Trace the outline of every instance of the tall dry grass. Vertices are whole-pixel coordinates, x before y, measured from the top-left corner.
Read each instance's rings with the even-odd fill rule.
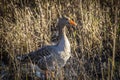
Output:
[[[29,65],[22,65],[16,61],[16,55],[21,54],[25,54],[35,50],[52,42],[57,40],[57,35],[56,37],[57,32],[56,21],[60,14],[62,15],[66,15],[70,17],[75,20],[78,24],[78,25],[75,30],[70,31],[68,28],[67,35],[71,44],[72,56],[67,63],[65,67],[61,70],[60,75],[55,78],[55,80],[60,79],[69,80],[116,80],[120,79],[120,45],[119,47],[120,41],[120,1],[118,0],[108,0],[110,1],[104,0],[106,1],[98,0],[70,0],[72,1],[66,0],[52,0],[54,1],[47,0],[41,1],[43,0],[4,0],[0,1],[0,35],[0,53],[1,57],[0,66],[0,79],[5,80],[31,80],[31,79],[35,80],[40,79],[35,76],[34,75],[32,71],[28,71],[22,70],[21,66],[22,67],[25,67]]]

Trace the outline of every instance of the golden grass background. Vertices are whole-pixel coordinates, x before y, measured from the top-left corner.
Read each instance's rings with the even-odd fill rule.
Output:
[[[2,80],[35,80],[39,79],[37,78],[31,74],[27,73],[23,73],[20,69],[21,69],[20,62],[19,64],[16,60],[16,55],[21,54],[25,54],[35,50],[52,42],[57,40],[57,36],[54,35],[58,32],[57,31],[56,23],[59,16],[60,15],[66,15],[70,17],[75,21],[76,21],[78,25],[75,29],[71,30],[69,28],[67,32],[68,34],[67,35],[70,41],[71,45],[72,56],[65,66],[61,71],[61,75],[55,78],[55,80],[60,79],[61,76],[64,80],[116,80],[120,79],[120,24],[120,1],[118,0],[63,0],[0,0],[0,48],[0,60],[1,58],[0,65],[0,73],[1,71],[0,78]]]

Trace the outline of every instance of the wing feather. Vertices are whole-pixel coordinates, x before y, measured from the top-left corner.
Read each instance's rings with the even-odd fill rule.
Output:
[[[16,58],[22,62],[26,62],[30,61],[35,62],[43,58],[51,55],[52,54],[52,50],[53,50],[52,46],[48,46],[44,47],[40,49],[36,50],[38,51],[31,52],[27,54],[21,55],[23,56],[19,56]]]

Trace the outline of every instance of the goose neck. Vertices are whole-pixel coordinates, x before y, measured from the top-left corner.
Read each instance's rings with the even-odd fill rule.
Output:
[[[66,30],[65,32],[66,27],[62,27],[64,28],[60,28],[59,31],[59,37],[61,40],[62,36],[66,36]]]

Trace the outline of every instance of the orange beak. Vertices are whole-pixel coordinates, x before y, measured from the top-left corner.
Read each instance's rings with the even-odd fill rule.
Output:
[[[69,22],[71,25],[76,26],[77,25],[73,20],[69,20]]]

